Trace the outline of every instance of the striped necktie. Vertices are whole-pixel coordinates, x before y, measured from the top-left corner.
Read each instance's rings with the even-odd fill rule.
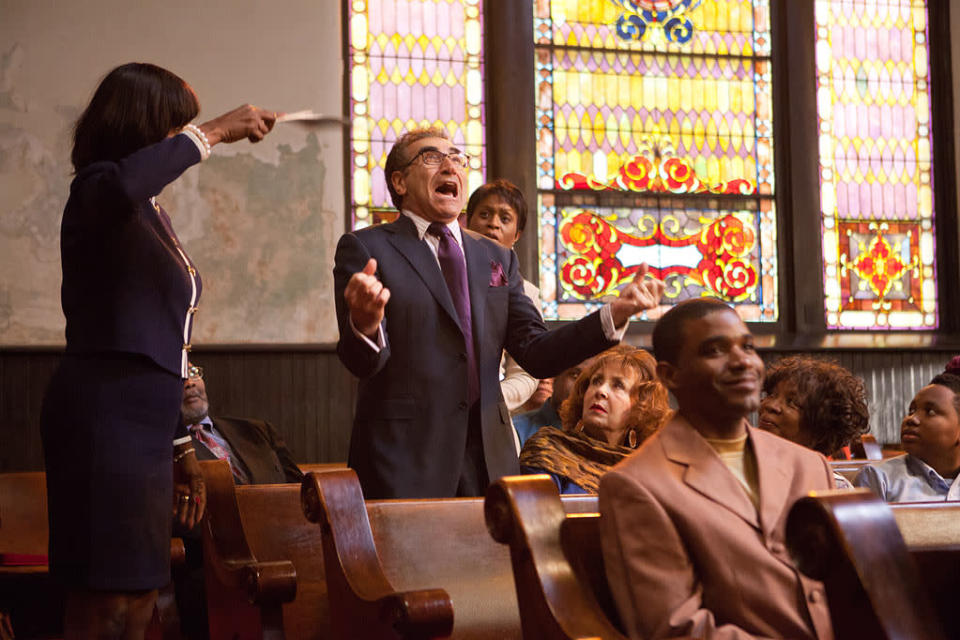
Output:
[[[188,427],[193,437],[206,447],[216,458],[228,461],[235,481],[242,484],[246,482],[246,475],[235,462],[230,452],[214,439],[211,434],[204,429],[202,424],[195,424]]]

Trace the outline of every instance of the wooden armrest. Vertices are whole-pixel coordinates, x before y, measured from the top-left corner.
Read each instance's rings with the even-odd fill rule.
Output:
[[[208,496],[207,510],[203,520],[204,533],[214,553],[205,553],[205,562],[210,562],[218,579],[226,586],[240,589],[246,594],[250,602],[258,604],[291,602],[296,596],[297,577],[293,564],[288,561],[261,562],[256,559],[249,547],[244,531],[236,496],[232,473],[228,461],[217,460],[201,463]]]
[[[799,569],[808,576],[824,583],[836,638],[923,638],[933,640],[945,638],[925,588],[921,585],[915,563],[909,553],[890,508],[870,491],[862,490],[815,493],[798,501],[791,510],[787,522],[787,543]]]
[[[509,545],[524,638],[530,640],[595,638],[605,640],[624,640],[624,636],[609,619],[587,583],[582,582],[564,551],[561,531],[567,517],[555,485],[547,475],[504,477],[488,488],[485,503],[485,515],[488,528],[494,540]],[[597,514],[576,514],[570,518],[599,518]],[[599,547],[599,538],[592,541]]]
[[[336,637],[384,637],[392,631],[410,639],[449,637],[453,628],[453,608],[449,595],[443,589],[422,589],[400,592],[394,588],[386,577],[376,549],[365,503],[356,473],[351,468],[320,473],[310,472],[304,478],[301,491],[302,504],[306,518],[320,526],[332,622]]]

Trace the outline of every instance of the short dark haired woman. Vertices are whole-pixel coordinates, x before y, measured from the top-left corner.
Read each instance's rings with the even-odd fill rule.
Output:
[[[833,455],[869,430],[869,417],[864,382],[839,364],[807,357],[787,357],[768,367],[763,389],[765,393],[758,412],[758,427],[828,456]],[[850,484],[842,475],[834,474],[839,488],[851,488]]]
[[[76,124],[72,157],[75,173],[61,224],[62,306],[66,320],[66,353],[46,392],[40,421],[46,462],[50,534],[50,572],[68,586],[64,638],[142,638],[151,617],[158,587],[169,582],[171,513],[190,528],[201,518],[205,505],[205,489],[189,438],[177,422],[193,319],[201,288],[199,274],[181,246],[167,214],[155,200],[161,190],[191,166],[206,158],[214,145],[248,138],[255,143],[271,130],[277,114],[246,105],[197,126],[189,123],[200,111],[194,91],[177,75],[152,64],[133,63],[114,68],[102,81]],[[175,475],[178,498],[173,500]]]

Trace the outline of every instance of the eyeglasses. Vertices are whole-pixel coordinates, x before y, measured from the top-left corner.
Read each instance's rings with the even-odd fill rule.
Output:
[[[188,369],[188,377],[191,379],[202,379],[204,374],[203,368],[199,366],[191,365]]]
[[[446,153],[433,147],[424,147],[409,161],[400,168],[405,169],[414,163],[418,158],[422,158],[423,164],[427,166],[436,166],[441,164],[446,157],[455,165],[460,168],[466,168],[469,161],[469,156],[463,152],[457,151]]]

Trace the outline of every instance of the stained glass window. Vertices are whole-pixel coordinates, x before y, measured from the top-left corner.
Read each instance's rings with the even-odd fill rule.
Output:
[[[535,0],[534,10],[536,59],[541,286],[545,317],[556,319],[580,317],[631,279],[643,261],[668,284],[663,307],[648,314],[655,319],[670,305],[687,298],[711,295],[736,305],[744,320],[777,321],[776,217],[774,194],[769,8],[767,0],[613,0],[591,2]]]
[[[815,6],[820,155],[820,172],[826,323],[830,329],[932,329],[938,327],[935,258],[935,224],[932,177],[928,29],[926,3],[922,0],[817,0]]]
[[[483,95],[482,0],[349,0],[348,5],[350,106],[352,118],[351,146],[352,228],[359,228],[391,219],[396,215],[384,180],[384,166],[389,149],[402,132],[415,127],[435,125],[446,129],[454,143],[471,156],[468,172],[468,185],[471,191],[483,183],[485,161]]]

